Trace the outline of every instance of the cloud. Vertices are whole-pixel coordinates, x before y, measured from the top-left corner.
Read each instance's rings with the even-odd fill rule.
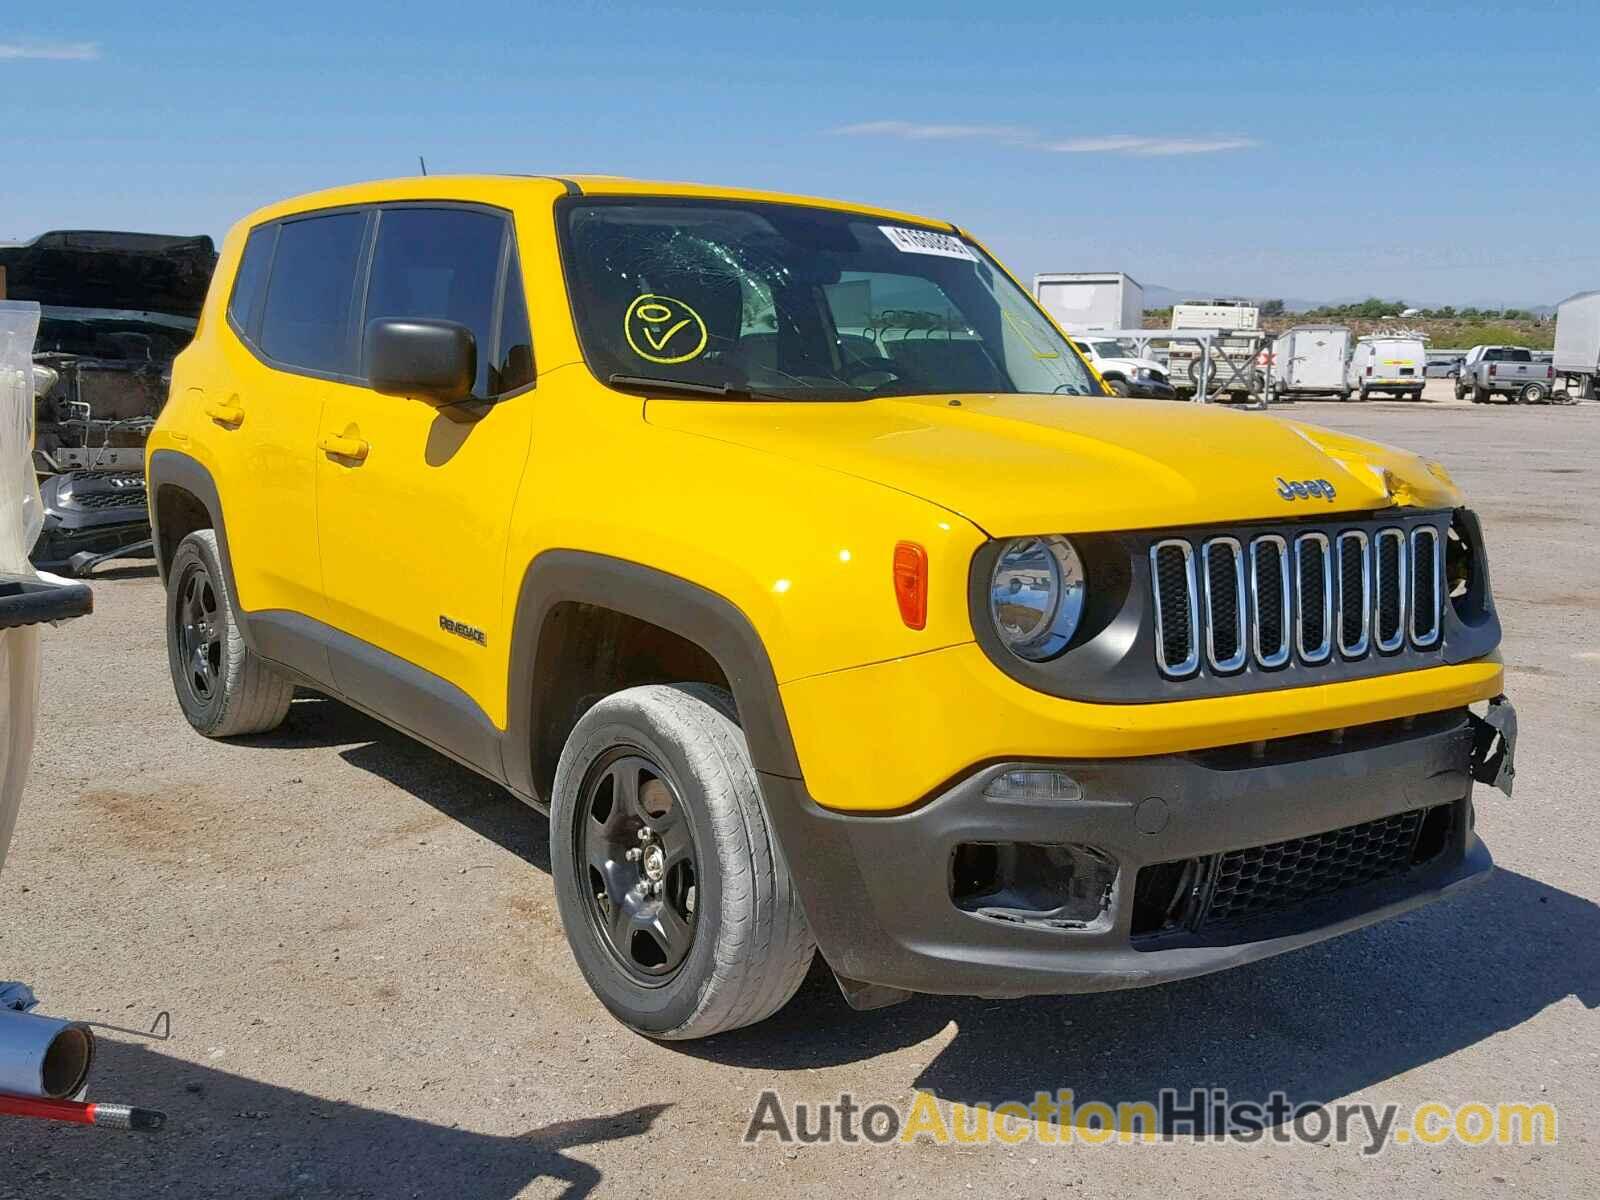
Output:
[[[909,140],[945,140],[972,139],[997,142],[1049,153],[1095,153],[1151,157],[1219,153],[1252,148],[1262,144],[1254,138],[1232,135],[1190,137],[1111,134],[1056,138],[1045,137],[1030,129],[1003,125],[922,123],[894,120],[882,120],[842,126],[831,131],[838,135],[894,137]]]
[[[84,61],[100,59],[101,53],[99,44],[93,42],[0,42],[0,60],[14,60],[27,59],[65,61]]]
[[[1037,149],[1058,153],[1109,153],[1142,156],[1164,156],[1213,153],[1252,148],[1260,144],[1256,139],[1236,136],[1190,137],[1157,137],[1121,134],[1079,137],[1055,141],[1040,141],[1032,143]]]

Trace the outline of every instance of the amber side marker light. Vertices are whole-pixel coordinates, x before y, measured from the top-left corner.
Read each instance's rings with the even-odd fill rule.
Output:
[[[916,543],[902,541],[896,544],[893,561],[893,576],[894,588],[902,620],[909,629],[918,630],[925,629],[927,614],[928,575],[928,558],[924,547]]]

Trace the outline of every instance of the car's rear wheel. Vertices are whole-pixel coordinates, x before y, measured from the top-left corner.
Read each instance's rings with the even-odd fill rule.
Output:
[[[167,630],[170,669],[177,698],[187,719],[199,733],[218,738],[263,732],[276,728],[284,720],[293,697],[294,683],[258,657],[247,645],[235,621],[215,533],[208,529],[191,533],[180,542],[168,573]]]
[[[1546,385],[1538,382],[1530,382],[1523,386],[1518,397],[1520,402],[1526,404],[1543,404],[1548,400],[1549,390]]]
[[[1490,403],[1490,395],[1489,390],[1478,385],[1474,384],[1472,387],[1472,393],[1471,398],[1473,403],[1482,404]]]
[[[632,687],[599,701],[578,721],[561,755],[552,796],[551,855],[558,905],[575,960],[595,994],[618,1019],[647,1037],[696,1039],[764,1020],[788,1002],[804,978],[816,950],[783,856],[768,825],[748,749],[729,694],[707,684]]]

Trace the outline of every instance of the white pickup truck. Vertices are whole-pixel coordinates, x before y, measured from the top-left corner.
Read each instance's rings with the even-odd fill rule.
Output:
[[[1474,403],[1490,403],[1496,394],[1507,397],[1508,401],[1535,404],[1549,402],[1554,379],[1554,368],[1551,362],[1535,361],[1532,351],[1524,347],[1497,345],[1477,345],[1467,353],[1455,382],[1455,395],[1458,400],[1470,397]]]
[[[1112,392],[1118,395],[1169,400],[1177,398],[1164,365],[1152,359],[1139,357],[1133,347],[1114,339],[1096,335],[1075,333],[1071,335],[1074,344],[1100,375]]]

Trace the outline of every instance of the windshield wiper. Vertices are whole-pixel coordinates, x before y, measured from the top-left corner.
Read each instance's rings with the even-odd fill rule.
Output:
[[[704,384],[666,378],[614,374],[609,376],[607,382],[614,387],[676,392],[684,394],[719,399],[786,401],[793,398],[730,384]]]

